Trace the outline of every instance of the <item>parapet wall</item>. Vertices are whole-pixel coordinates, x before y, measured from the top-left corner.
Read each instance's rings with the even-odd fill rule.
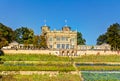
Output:
[[[6,54],[50,54],[59,55],[59,51],[55,50],[57,51],[53,50],[4,50],[2,51]],[[120,51],[95,51],[89,50],[91,51],[77,51],[77,54],[78,56],[83,55],[88,55],[93,54],[98,55],[96,54],[102,55],[106,54],[104,55],[116,54],[120,54]]]

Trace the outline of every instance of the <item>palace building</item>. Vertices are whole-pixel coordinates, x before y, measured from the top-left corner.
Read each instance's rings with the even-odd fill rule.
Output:
[[[77,31],[72,31],[70,27],[68,26],[66,26],[62,27],[62,30],[50,30],[50,27],[45,25],[46,26],[43,26],[41,27],[42,31],[42,36],[43,34],[46,38],[47,45],[49,49],[57,49],[55,50],[59,49],[57,50],[64,49],[77,49]]]
[[[45,36],[46,40],[46,42],[48,49],[45,49],[49,51],[49,52],[51,51],[55,51],[55,54],[62,56],[75,56],[79,55],[84,52],[86,54],[89,50],[91,54],[92,53],[95,52],[94,54],[98,51],[104,51],[105,54],[106,51],[110,51],[111,50],[111,46],[107,44],[97,45],[90,46],[88,45],[77,45],[77,31],[74,31],[70,29],[72,28],[66,25],[61,28],[61,30],[51,30],[50,27],[45,24],[45,25],[41,27],[41,35]],[[10,45],[2,48],[5,49],[14,49],[19,50],[17,49],[22,50],[22,49],[24,50],[28,50],[32,49],[32,50],[36,49],[38,50],[41,48],[37,48],[32,44],[28,44],[26,47],[24,44],[20,44],[15,41],[13,41],[13,42],[9,44]]]

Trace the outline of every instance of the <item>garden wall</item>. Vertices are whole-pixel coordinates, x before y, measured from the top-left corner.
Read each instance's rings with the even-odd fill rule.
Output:
[[[86,51],[77,51],[77,54],[80,55],[88,55],[92,54],[99,55],[105,55],[116,54],[120,54],[120,51],[97,51],[90,50]]]
[[[59,51],[49,50],[3,50],[5,54],[19,54],[23,53],[24,54],[52,54],[59,55]],[[77,55],[83,55],[96,54],[104,55],[105,53],[105,55],[116,54],[120,54],[120,51],[97,51],[90,50],[86,51],[77,51]]]
[[[22,54],[20,53],[25,54],[58,54],[58,51],[48,50],[4,50],[2,51],[6,54]]]

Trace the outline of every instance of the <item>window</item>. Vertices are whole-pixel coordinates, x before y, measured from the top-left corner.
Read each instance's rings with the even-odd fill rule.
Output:
[[[52,45],[50,45],[50,48],[52,48]]]
[[[61,37],[61,40],[64,41],[68,41],[68,37]]]
[[[65,37],[62,37],[62,41],[66,40],[65,39]]]
[[[52,41],[52,37],[51,38],[50,36],[49,41]]]
[[[74,47],[74,45],[71,45],[72,50]]]
[[[69,49],[69,44],[66,44],[66,49]]]
[[[66,37],[66,41],[68,41],[68,37]]]
[[[62,44],[62,49],[65,49],[65,44]]]
[[[59,41],[60,41],[60,37],[56,37],[56,40]]]
[[[60,44],[57,44],[57,49],[60,49]]]
[[[74,38],[73,39],[72,37],[71,42],[74,42]]]
[[[71,38],[70,43],[73,45],[75,45],[77,42],[75,38]]]

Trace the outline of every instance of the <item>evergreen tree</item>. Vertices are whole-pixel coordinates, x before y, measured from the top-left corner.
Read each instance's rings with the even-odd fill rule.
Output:
[[[97,45],[100,45],[104,43],[107,43],[107,35],[105,34],[100,35],[97,39]]]
[[[107,40],[108,44],[112,45],[111,46],[111,49],[114,50],[120,50],[120,26],[117,22],[116,24],[111,25],[107,30],[106,36],[107,34]]]
[[[111,50],[120,50],[120,26],[117,22],[116,24],[110,25],[110,27],[108,28],[106,33],[102,35],[99,36],[97,40],[97,44],[100,45],[104,43],[106,43],[110,45],[111,46]]]
[[[81,32],[77,32],[77,45],[85,45],[86,40],[82,37],[82,33]]]

